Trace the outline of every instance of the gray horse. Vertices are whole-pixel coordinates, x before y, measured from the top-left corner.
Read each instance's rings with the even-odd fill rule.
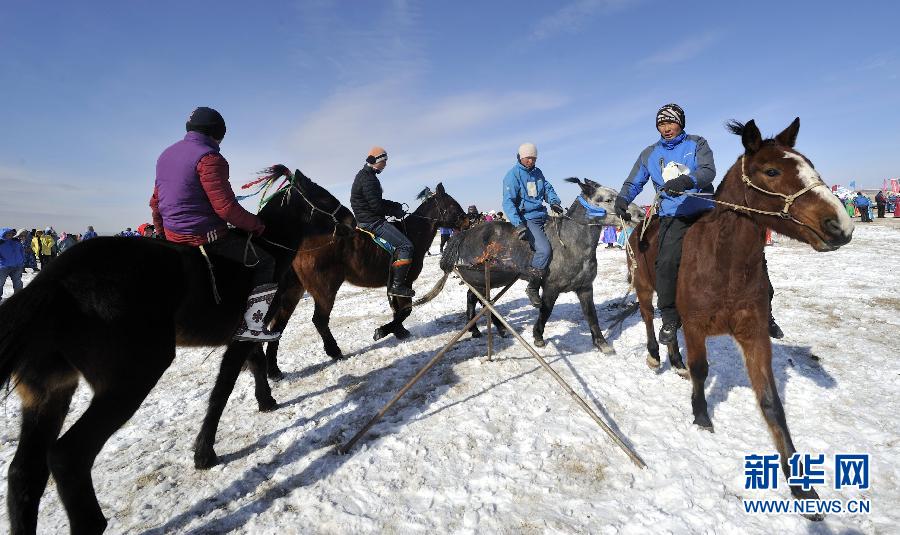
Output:
[[[542,304],[533,332],[535,346],[542,347],[546,344],[543,339],[544,328],[559,295],[564,292],[576,292],[584,314],[590,328],[593,344],[605,354],[614,354],[613,348],[605,339],[599,326],[593,296],[593,282],[597,273],[596,250],[603,225],[617,224],[618,218],[613,214],[617,192],[588,179],[567,178],[567,181],[578,184],[582,191],[563,217],[551,217],[544,228],[554,252],[543,283]],[[450,273],[458,265],[465,279],[484,294],[485,284],[483,267],[485,262],[491,262],[491,287],[502,287],[524,276],[533,254],[528,243],[517,238],[512,225],[506,222],[487,222],[459,234],[446,245],[440,264],[444,274],[431,291],[413,304],[417,305],[430,301],[441,291]],[[644,211],[633,203],[629,208],[633,225],[638,223],[644,218]],[[474,318],[477,299],[470,290],[467,296],[467,317]],[[495,318],[494,322],[501,336],[505,336],[505,329]],[[474,337],[482,335],[474,325],[471,330]]]

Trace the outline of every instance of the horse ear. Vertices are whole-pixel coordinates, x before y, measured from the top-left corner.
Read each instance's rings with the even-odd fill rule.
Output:
[[[312,181],[307,177],[297,168],[294,173],[294,177],[298,184],[302,187],[306,187]]]
[[[601,186],[600,184],[588,178],[585,178],[584,181],[585,183],[590,185],[596,188]]]
[[[776,136],[776,141],[781,145],[794,148],[799,129],[800,121],[798,116],[786,129]]]
[[[445,190],[442,183],[439,182],[436,187],[435,189],[435,193],[438,194],[446,194]]]
[[[762,144],[762,136],[754,120],[750,120],[744,127],[742,135],[742,143],[748,153],[753,153],[759,150]]]
[[[580,188],[583,194],[588,195],[588,196],[592,194],[594,188],[588,184],[589,179],[585,179],[585,182],[582,182],[579,178],[575,177],[570,177],[563,180],[572,183],[577,184]]]

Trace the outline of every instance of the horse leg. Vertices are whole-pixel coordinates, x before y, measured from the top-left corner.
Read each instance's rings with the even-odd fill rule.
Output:
[[[392,322],[394,325],[393,332],[396,337],[401,340],[404,340],[410,337],[411,333],[403,326],[403,322],[411,315],[412,309],[410,305],[404,305],[406,306],[398,307],[394,314],[394,318]]]
[[[546,346],[543,336],[545,325],[551,314],[556,301],[560,293],[545,288],[541,306],[539,310],[539,316],[533,328],[534,345],[537,347],[542,347]]]
[[[582,310],[584,316],[588,323],[591,332],[593,345],[606,355],[614,355],[615,351],[611,345],[605,340],[597,318],[596,309],[593,298],[593,293],[591,285],[576,291]]]
[[[771,342],[767,332],[767,319],[761,314],[757,325],[735,336],[743,352],[748,374],[761,411],[780,456],[782,469],[786,479],[791,477],[789,460],[796,451],[787,425],[784,410],[776,386],[771,366]],[[789,487],[795,499],[820,499],[815,489],[804,490],[798,485],[794,485]],[[803,476],[803,468],[801,463],[799,473],[794,475]],[[811,519],[822,519],[821,515],[814,515]],[[689,348],[689,360],[691,355]]]
[[[143,363],[129,369],[110,367],[102,370],[102,375],[95,377],[92,369],[89,382],[96,392],[87,410],[51,448],[47,457],[49,466],[57,486],[57,491],[69,518],[71,533],[101,533],[106,528],[107,522],[98,503],[92,482],[91,469],[99,452],[114,432],[121,428],[136,411],[175,357],[174,334],[169,343],[156,348],[142,349],[140,343],[130,346],[131,358],[128,363]]]
[[[285,275],[282,280],[282,286],[286,286],[278,304],[278,308],[273,317],[273,331],[283,332],[305,291],[304,287],[294,272]],[[267,364],[266,371],[269,378],[277,381],[282,379],[284,375],[277,362],[277,357],[280,341],[276,341],[267,343],[265,352]]]
[[[325,281],[325,288],[309,289],[315,303],[314,312],[312,320],[314,325],[323,341],[323,346],[326,354],[334,360],[338,360],[343,358],[342,352],[335,340],[329,326],[331,312],[333,308],[337,292],[343,280],[342,278],[335,284],[330,280]]]
[[[502,324],[497,316],[492,314],[491,317],[493,324],[497,331],[497,334],[502,338],[506,338],[508,335],[506,327]]]
[[[78,384],[78,377],[70,367],[68,380],[52,386],[52,390],[37,385],[28,380],[23,380],[16,386],[22,398],[21,430],[17,450],[8,468],[8,484],[7,503],[11,533],[15,535],[36,533],[39,503],[48,481],[49,475],[47,456],[49,449],[56,440],[61,429],[73,395]]]
[[[195,441],[194,464],[197,469],[207,469],[217,464],[218,460],[214,450],[215,438],[219,421],[245,361],[249,353],[255,349],[255,342],[248,342],[234,341],[228,347],[222,359],[219,372],[213,389],[210,395],[208,410],[200,431]]]
[[[476,307],[477,299],[474,294],[471,290],[467,290],[467,308],[466,313],[467,321],[470,321],[476,314]],[[469,331],[473,338],[478,338],[482,336],[482,334],[478,328],[477,324],[473,324]]]
[[[713,432],[713,425],[709,417],[707,403],[705,395],[705,384],[708,374],[708,365],[705,335],[692,329],[687,324],[683,327],[688,354],[688,364],[692,386],[692,409],[694,416],[694,423],[703,429]]]
[[[637,291],[640,312],[646,328],[648,354],[646,358],[646,363],[650,368],[655,369],[660,367],[660,360],[659,347],[654,326],[654,309],[652,303],[652,290],[646,290],[642,289]]]
[[[277,406],[277,402],[272,396],[270,387],[267,376],[267,361],[260,342],[250,354],[247,361],[254,378],[255,391],[254,391],[260,412],[269,412],[274,410]]]
[[[391,321],[376,328],[373,337],[375,341],[385,337],[389,334],[394,334],[398,339],[403,340],[409,337],[411,333],[401,323],[408,318],[412,311],[410,299],[406,298],[391,297],[394,314]]]
[[[265,353],[267,378],[277,381],[283,379],[284,375],[282,371],[278,365],[277,358],[278,349],[279,345],[279,341],[267,342]]]

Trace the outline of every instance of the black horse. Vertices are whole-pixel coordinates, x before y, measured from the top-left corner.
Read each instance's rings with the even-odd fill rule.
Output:
[[[0,306],[0,384],[12,379],[22,403],[21,428],[18,449],[9,467],[7,500],[12,534],[35,533],[40,499],[52,472],[73,533],[100,533],[107,525],[90,479],[93,462],[110,436],[131,417],[176,356],[176,346],[227,345],[204,423],[196,442],[195,464],[202,469],[217,462],[213,447],[217,424],[243,363],[249,358],[257,381],[256,396],[262,410],[275,408],[265,376],[265,362],[257,343],[230,340],[241,322],[251,288],[251,270],[240,263],[213,257],[213,272],[221,303],[216,304],[210,269],[198,248],[149,239],[107,237],[79,243],[44,270],[28,286]],[[277,273],[288,269],[300,242],[308,235],[347,232],[356,224],[351,212],[330,194],[297,171],[289,186],[274,196],[259,214],[267,227],[263,237],[252,242],[275,257]],[[81,375],[95,393],[88,408],[63,436],[58,436]]]
[[[533,330],[534,344],[539,347],[546,345],[543,339],[544,328],[560,293],[573,291],[577,293],[585,318],[589,325],[594,346],[608,354],[615,353],[603,336],[598,323],[593,297],[593,282],[597,273],[596,250],[603,224],[615,224],[614,207],[617,192],[588,179],[570,178],[566,181],[578,184],[582,191],[580,198],[594,209],[602,208],[606,215],[589,216],[587,208],[576,198],[564,217],[551,218],[544,227],[554,252],[543,283],[542,305]],[[526,271],[533,255],[527,242],[518,239],[511,224],[504,222],[488,222],[461,233],[450,241],[445,248],[440,265],[445,274],[430,292],[413,304],[417,305],[430,301],[438,294],[455,266],[483,266],[485,261],[491,262],[491,287],[500,287],[516,280]],[[467,269],[460,271],[469,283],[484,292],[485,286],[483,269]],[[469,319],[474,318],[476,298],[470,290],[467,296],[467,314]],[[643,219],[643,210],[633,204],[629,208],[633,223]],[[481,336],[476,326],[471,329],[473,336]],[[506,331],[495,321],[502,337]]]

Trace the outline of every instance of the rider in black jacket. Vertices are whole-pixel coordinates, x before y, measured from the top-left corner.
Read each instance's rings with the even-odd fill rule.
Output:
[[[407,215],[401,204],[383,198],[383,191],[377,175],[387,166],[387,155],[384,149],[376,146],[371,149],[366,159],[366,164],[357,174],[352,185],[350,201],[358,226],[385,240],[394,247],[392,267],[392,280],[387,291],[389,295],[401,297],[414,297],[414,291],[406,284],[406,278],[412,262],[413,246],[410,240],[397,228],[386,221],[385,216],[391,216],[399,219]]]

